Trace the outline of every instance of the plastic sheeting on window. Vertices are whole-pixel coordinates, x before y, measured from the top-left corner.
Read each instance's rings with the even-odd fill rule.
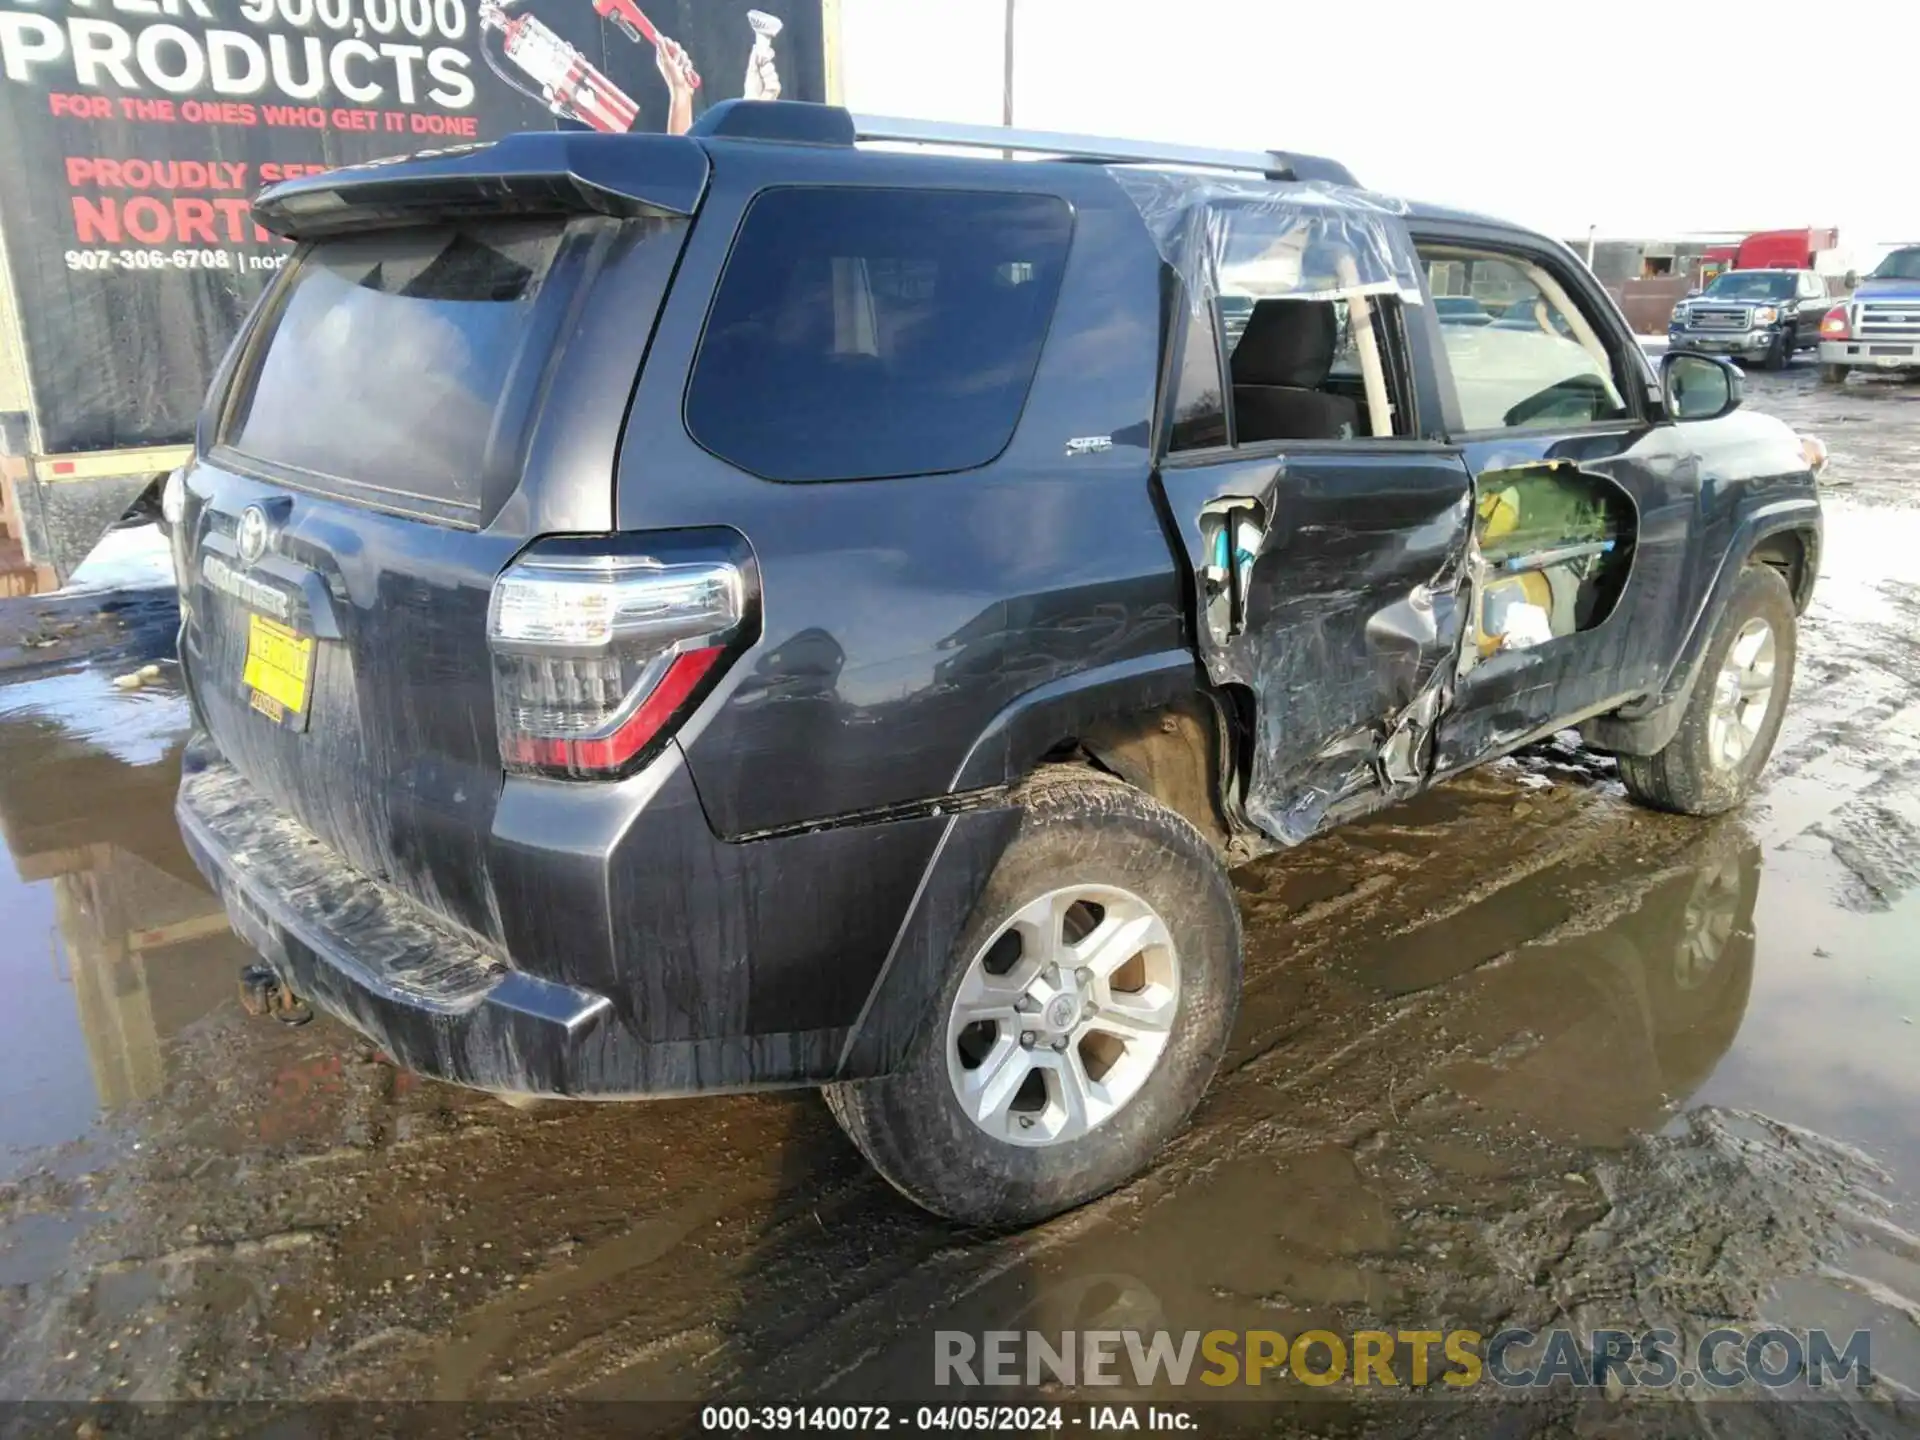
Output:
[[[1137,207],[1160,254],[1180,275],[1197,313],[1223,295],[1255,299],[1333,300],[1356,295],[1389,295],[1409,305],[1422,303],[1419,262],[1394,219],[1406,213],[1405,203],[1364,191],[1322,183],[1262,183],[1211,174],[1113,168],[1109,172]]]

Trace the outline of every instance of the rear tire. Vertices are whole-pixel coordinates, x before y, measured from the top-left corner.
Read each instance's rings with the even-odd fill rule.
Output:
[[[1849,370],[1848,366],[1837,364],[1824,364],[1821,368],[1821,383],[1836,385],[1843,385],[1846,381]]]
[[[880,1078],[827,1085],[826,1103],[849,1137],[881,1174],[913,1202],[952,1221],[995,1228],[1030,1224],[1084,1203],[1135,1177],[1184,1123],[1208,1086],[1226,1045],[1238,1005],[1242,961],[1240,916],[1231,883],[1203,836],[1190,824],[1143,793],[1100,771],[1062,766],[1041,771],[1022,790],[1023,820],[954,945],[948,974],[900,1070]],[[1134,1030],[1139,1040],[1117,1041],[1103,1026]],[[1006,1001],[999,1020],[971,1020]]]
[[[1717,624],[1678,730],[1666,747],[1651,756],[1619,756],[1620,775],[1631,798],[1643,805],[1668,812],[1703,816],[1721,813],[1739,805],[1748,796],[1775,743],[1790,691],[1796,655],[1796,618],[1788,585],[1775,569],[1751,564],[1742,573]]]

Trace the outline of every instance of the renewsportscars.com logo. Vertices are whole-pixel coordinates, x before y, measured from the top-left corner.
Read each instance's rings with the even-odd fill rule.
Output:
[[[1696,1389],[1870,1387],[1872,1379],[1870,1331],[1855,1331],[1842,1339],[1824,1330],[1716,1329],[1690,1341],[1671,1330],[1529,1330],[1513,1328],[1487,1335],[1471,1330],[1364,1330],[1345,1335],[1317,1328],[1289,1336],[1277,1331],[1035,1331],[935,1332],[934,1379],[938,1386],[1129,1386],[1141,1390],[1159,1387],[1253,1387],[1290,1378],[1307,1386],[1496,1388]]]

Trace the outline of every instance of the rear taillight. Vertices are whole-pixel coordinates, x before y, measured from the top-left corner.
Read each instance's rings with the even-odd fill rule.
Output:
[[[1819,333],[1822,340],[1847,340],[1851,338],[1850,324],[1847,307],[1843,304],[1833,307],[1822,320]]]
[[[511,771],[596,779],[626,773],[651,755],[704,694],[745,639],[751,605],[747,569],[734,559],[688,553],[685,544],[638,552],[627,539],[600,543],[569,540],[543,542],[524,553],[494,584],[488,622],[501,757]]]

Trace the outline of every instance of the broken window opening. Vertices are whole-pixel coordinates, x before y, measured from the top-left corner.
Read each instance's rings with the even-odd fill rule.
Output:
[[[1562,461],[1485,472],[1476,480],[1474,538],[1469,561],[1470,635],[1461,655],[1461,673],[1502,652],[1532,649],[1602,625],[1614,613],[1630,572],[1636,531],[1633,502],[1617,484]]]
[[[1174,381],[1172,452],[1197,450],[1227,445],[1227,409],[1233,407],[1235,445],[1258,445],[1283,440],[1329,440],[1406,437],[1412,434],[1410,362],[1401,307],[1395,297],[1351,293],[1320,301],[1227,294],[1189,321]],[[1222,386],[1219,355],[1224,347],[1233,385]]]
[[[1114,178],[1138,206],[1154,243],[1181,283],[1192,315],[1175,379],[1173,449],[1201,449],[1212,436],[1189,417],[1211,418],[1203,333],[1212,328],[1227,359],[1218,376],[1229,440],[1234,445],[1404,436],[1414,433],[1409,394],[1398,380],[1411,369],[1390,351],[1399,338],[1393,310],[1425,303],[1416,260],[1399,218],[1405,207],[1358,191],[1312,184],[1279,184],[1201,175],[1114,170]],[[1342,374],[1339,363],[1351,350],[1355,368]]]
[[[1353,291],[1329,299],[1261,298],[1225,294],[1219,300],[1223,329],[1230,338],[1231,405],[1236,446],[1288,440],[1339,440],[1405,437],[1412,433],[1410,407],[1405,400],[1407,369],[1398,299]]]
[[[1427,270],[1465,432],[1568,427],[1626,419],[1632,414],[1624,398],[1635,382],[1628,358],[1609,346],[1592,320],[1551,272],[1525,259],[1446,246],[1418,246]]]

